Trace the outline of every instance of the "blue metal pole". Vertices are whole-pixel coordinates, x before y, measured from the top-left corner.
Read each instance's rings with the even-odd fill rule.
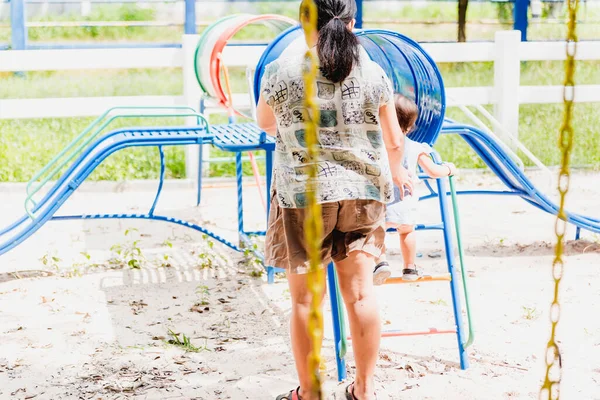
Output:
[[[244,223],[243,200],[243,173],[242,154],[238,151],[235,156],[236,170],[237,194],[238,221],[238,234],[240,238],[240,246],[242,245],[241,238],[244,234]]]
[[[452,224],[447,202],[447,192],[445,186],[445,178],[437,179],[437,183],[439,198],[440,212],[444,228],[443,232],[448,270],[451,276],[450,286],[451,290],[454,314],[457,333],[457,338],[459,354],[461,369],[467,369],[469,365],[468,359],[468,355],[464,346],[465,341],[464,334],[464,328],[462,316],[462,309],[460,299],[460,292],[458,284],[458,277],[456,273],[456,269],[454,265],[454,259],[452,237],[452,231],[451,233]],[[439,158],[434,156],[434,161],[438,162]]]
[[[363,0],[356,0],[357,10],[355,27],[358,29],[362,29],[363,27]]]
[[[10,11],[11,15],[11,41],[12,39],[11,48],[14,50],[22,50],[26,49],[27,43],[27,33],[25,11],[25,0],[11,0],[11,7]]]
[[[199,206],[201,202],[202,179],[203,169],[203,146],[202,143],[199,147],[199,158],[198,162],[197,183],[197,206]],[[204,115],[205,111],[205,101],[204,97],[201,97],[199,105],[199,113]]]
[[[196,19],[195,0],[185,0],[185,11],[184,34],[197,34],[196,25]]]
[[[331,306],[333,327],[334,339],[334,348],[336,363],[338,377],[338,381],[343,381],[346,377],[346,369],[344,356],[342,354],[343,330],[341,326],[342,321],[341,314],[343,311],[340,306],[340,302],[338,296],[337,285],[334,264],[330,263],[327,269],[327,275],[329,290],[329,295]]]
[[[515,0],[514,11],[514,29],[521,31],[521,41],[527,41],[528,15],[528,9],[530,0]]]

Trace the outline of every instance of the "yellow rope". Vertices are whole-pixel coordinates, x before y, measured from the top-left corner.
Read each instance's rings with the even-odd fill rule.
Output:
[[[309,334],[312,345],[311,353],[308,362],[312,380],[311,391],[315,397],[322,400],[321,381],[319,370],[321,362],[320,356],[323,333],[323,319],[320,305],[325,286],[325,277],[320,254],[321,250],[322,225],[321,208],[317,202],[316,195],[317,190],[316,183],[317,169],[316,165],[317,149],[317,124],[319,120],[319,108],[315,101],[315,93],[317,70],[317,60],[312,51],[308,50],[305,56],[308,62],[308,67],[303,75],[305,90],[305,96],[304,105],[307,111],[305,126],[305,135],[310,168],[306,189],[307,199],[305,229],[305,242],[307,243],[310,266],[308,276],[308,287],[312,294],[312,299],[308,324]],[[301,5],[301,21],[307,43],[311,43],[312,38],[316,36],[317,30],[317,7],[313,0],[304,0]]]
[[[556,342],[556,329],[560,317],[559,288],[564,268],[563,254],[564,246],[564,239],[566,228],[565,198],[569,189],[570,179],[570,173],[569,166],[574,134],[572,124],[574,88],[575,55],[577,46],[576,21],[578,5],[578,0],[568,0],[568,10],[569,16],[566,49],[566,67],[563,96],[564,104],[563,122],[560,131],[559,145],[561,152],[561,165],[558,183],[558,190],[560,194],[560,206],[555,225],[555,232],[557,240],[552,270],[554,282],[554,296],[551,306],[551,334],[547,346],[545,359],[546,363],[546,370],[544,382],[540,390],[540,399],[560,399],[560,384],[562,373],[562,367],[560,350]]]

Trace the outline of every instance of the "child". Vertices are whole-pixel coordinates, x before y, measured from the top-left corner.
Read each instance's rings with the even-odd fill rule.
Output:
[[[402,273],[405,280],[416,280],[420,275],[415,263],[416,251],[416,241],[414,227],[416,223],[417,215],[418,196],[411,195],[406,189],[402,201],[400,197],[399,187],[395,187],[395,200],[387,206],[386,217],[386,228],[395,228],[400,236],[400,246],[404,264]],[[416,181],[418,164],[429,177],[436,178],[453,175],[457,172],[455,166],[449,162],[441,165],[436,164],[429,156],[431,149],[428,145],[415,142],[405,137],[404,166]],[[414,102],[402,95],[396,94],[394,99],[398,120],[401,128],[405,135],[409,135],[414,127],[418,114],[418,109]],[[392,273],[384,255],[379,259],[374,271],[374,285],[381,285]]]

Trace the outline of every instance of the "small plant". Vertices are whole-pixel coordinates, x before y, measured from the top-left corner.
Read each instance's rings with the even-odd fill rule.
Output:
[[[208,299],[209,297],[210,292],[208,286],[204,285],[200,285],[196,288],[196,292],[200,297],[200,301],[196,304],[199,305],[208,305],[209,303]]]
[[[192,344],[190,338],[184,334],[176,333],[169,329],[169,336],[172,338],[166,342],[170,344],[181,348],[188,352],[210,351],[207,346],[206,341],[204,346],[200,347],[197,347]]]
[[[214,248],[214,243],[207,235],[203,235],[203,242],[201,242],[199,248],[192,253],[197,254],[199,262],[198,266],[200,269],[211,268],[216,268],[221,265],[227,263],[226,257],[221,254],[216,252]]]
[[[257,256],[258,247],[258,243],[253,243],[251,247],[245,248],[243,255],[244,255],[243,264],[247,267],[249,271],[249,275],[253,277],[260,278],[264,273],[264,267],[263,260]]]
[[[139,246],[139,238],[138,240],[128,241],[122,244],[116,244],[111,247],[111,251],[116,255],[108,261],[115,267],[121,267],[128,266],[133,269],[140,269],[145,259],[140,247]],[[134,228],[130,229],[127,229],[124,234],[127,238],[132,232],[138,232],[138,230]]]
[[[524,306],[522,307],[523,311],[523,318],[530,320],[536,319],[538,316],[538,314],[536,308],[533,308]]]
[[[436,299],[438,300],[430,301],[430,304],[437,305],[441,305],[446,306],[447,304],[447,302],[442,299]]]
[[[59,258],[55,256],[53,256],[48,253],[45,254],[45,255],[40,258],[40,260],[45,267],[53,269],[57,271],[59,271],[60,267],[59,264],[62,260]]]

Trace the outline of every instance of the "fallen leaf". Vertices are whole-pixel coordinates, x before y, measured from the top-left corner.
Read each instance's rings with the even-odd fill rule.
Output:
[[[193,305],[190,309],[191,312],[195,312],[202,313],[204,312],[201,306],[199,305]]]

